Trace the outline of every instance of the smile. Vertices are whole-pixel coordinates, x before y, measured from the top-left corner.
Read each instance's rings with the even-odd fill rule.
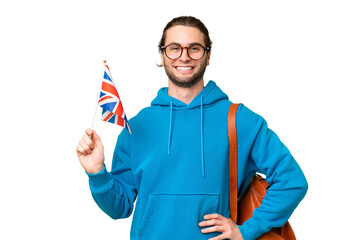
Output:
[[[179,66],[175,67],[177,70],[182,71],[190,71],[194,69],[194,67],[190,66]]]

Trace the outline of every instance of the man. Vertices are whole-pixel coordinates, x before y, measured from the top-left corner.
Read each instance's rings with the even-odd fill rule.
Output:
[[[170,239],[174,240],[181,239],[229,239],[234,240],[247,239],[255,239],[272,228],[282,226],[290,216],[307,191],[307,182],[299,166],[274,132],[268,129],[264,119],[241,104],[237,111],[238,157],[238,180],[239,192],[243,191],[254,172],[265,173],[270,187],[260,208],[254,211],[253,217],[238,227],[229,217],[229,186],[227,114],[231,103],[228,98],[212,80],[204,87],[203,76],[210,59],[211,42],[207,29],[200,20],[192,17],[178,17],[169,22],[165,28],[159,46],[163,66],[169,79],[167,88],[161,88],[149,107],[142,110],[130,121],[132,136],[124,129],[118,138],[113,157],[111,172],[108,172],[104,164],[103,146],[99,137],[94,130],[88,129],[77,147],[77,153],[81,164],[89,177],[89,183],[93,198],[101,209],[114,219],[129,217],[132,213],[134,200],[138,197],[131,228],[131,239]]]

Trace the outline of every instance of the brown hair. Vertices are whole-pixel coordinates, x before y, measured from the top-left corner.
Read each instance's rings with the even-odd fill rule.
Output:
[[[190,16],[181,16],[171,20],[165,27],[163,31],[162,37],[160,41],[158,47],[160,53],[161,51],[161,47],[165,45],[166,32],[168,29],[174,26],[180,25],[185,26],[194,27],[200,30],[205,36],[205,41],[206,47],[210,48],[208,49],[209,54],[211,50],[212,41],[210,40],[209,33],[207,29],[203,23],[198,19],[194,17]]]

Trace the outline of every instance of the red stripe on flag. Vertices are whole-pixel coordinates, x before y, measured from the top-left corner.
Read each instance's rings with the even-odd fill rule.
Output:
[[[111,96],[105,96],[99,99],[99,103],[107,99],[110,99],[114,97]]]
[[[115,112],[121,119],[122,114],[123,116],[123,110],[124,112],[123,107],[121,101],[119,101],[118,105],[115,110]]]
[[[102,87],[101,85],[102,90],[106,91],[114,95],[118,98],[119,98],[120,100],[119,95],[115,87],[112,85],[105,82],[102,82]]]
[[[110,112],[108,116],[103,119],[103,121],[107,121],[115,114]]]
[[[117,124],[123,127],[124,127],[124,119],[122,117],[118,116],[118,119]]]

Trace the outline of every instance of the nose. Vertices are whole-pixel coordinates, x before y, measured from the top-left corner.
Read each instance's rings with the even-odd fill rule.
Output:
[[[188,49],[187,47],[183,47],[182,50],[182,52],[179,58],[180,61],[186,62],[191,60],[191,59],[188,55]]]

